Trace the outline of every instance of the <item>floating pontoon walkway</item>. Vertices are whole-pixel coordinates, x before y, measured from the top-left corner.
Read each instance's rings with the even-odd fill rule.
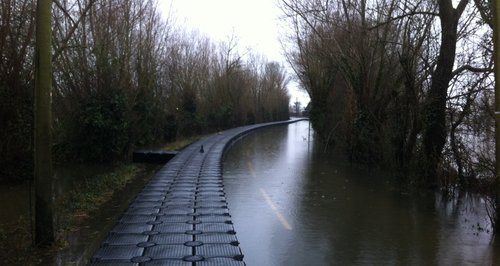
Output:
[[[91,259],[91,265],[200,265],[245,265],[229,212],[222,179],[222,160],[225,150],[233,143],[247,133],[255,129],[267,126],[296,122],[300,120],[292,120],[281,122],[261,124],[231,129],[199,141],[191,145],[178,154],[159,171],[130,205]]]

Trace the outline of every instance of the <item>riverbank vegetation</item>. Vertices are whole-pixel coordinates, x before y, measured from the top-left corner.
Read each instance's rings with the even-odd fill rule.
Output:
[[[28,206],[29,197],[20,196],[8,199],[2,196],[3,201],[9,200],[9,204],[16,206],[17,218],[9,221],[9,217],[4,217],[4,222],[0,222],[0,257],[5,265],[53,265],[56,260],[64,264],[80,260],[85,261],[86,257],[100,242],[107,231],[102,229],[114,225],[115,220],[135,197],[159,167],[155,165],[137,164],[116,164],[118,165],[91,168],[86,166],[82,173],[73,173],[79,177],[68,184],[58,184],[54,207],[56,211],[55,224],[57,230],[55,240],[50,246],[41,247],[33,245],[31,215]],[[33,188],[27,184],[15,184],[14,189],[27,192],[22,194],[33,193],[28,191]]]
[[[283,67],[249,51],[244,52],[237,50],[237,37],[229,36],[226,42],[215,42],[199,33],[189,31],[176,23],[173,15],[166,18],[158,11],[156,0],[57,0],[52,2],[52,67],[53,73],[52,106],[53,156],[56,170],[68,164],[96,164],[125,165],[106,174],[71,181],[77,185],[64,191],[62,201],[56,202],[53,220],[65,218],[57,221],[55,230],[61,239],[65,239],[64,234],[90,216],[132,177],[143,171],[127,164],[134,148],[144,146],[161,146],[178,139],[190,141],[191,137],[246,124],[287,119],[289,98],[286,88],[288,81]],[[1,1],[0,6],[0,121],[2,128],[0,135],[0,183],[25,183],[33,179],[33,119],[35,60],[35,19],[37,0],[21,0],[17,1]],[[22,244],[15,254],[14,260],[32,252],[35,260],[40,253],[27,244],[26,234],[20,234]],[[2,230],[0,239],[11,241],[15,235]],[[26,216],[21,230],[31,235],[24,225],[32,219]],[[13,250],[2,249],[1,255],[9,256]],[[58,176],[58,182],[74,177]],[[53,195],[55,191],[47,191],[48,195]]]
[[[325,146],[342,150],[352,161],[368,165],[378,165],[393,169],[403,187],[425,187],[440,188],[446,192],[467,188],[475,188],[485,193],[492,193],[495,189],[495,172],[493,44],[493,1],[443,0],[396,1],[392,0],[370,1],[363,0],[335,1],[282,0],[281,5],[292,30],[288,40],[289,46],[288,57],[302,85],[311,97],[310,117],[314,128]]]
[[[10,265],[39,265],[44,263],[48,265],[57,257],[64,262],[68,262],[73,259],[79,259],[83,261],[88,258],[88,252],[93,252],[92,248],[99,244],[107,231],[102,229],[114,225],[116,219],[123,211],[161,165],[118,163],[114,165],[92,164],[66,166],[67,170],[56,169],[57,178],[65,178],[71,180],[59,180],[62,184],[55,184],[56,192],[54,206],[56,211],[55,224],[57,231],[54,243],[47,247],[41,247],[33,246],[32,231],[30,217],[30,197],[28,193],[33,194],[32,187],[29,183],[14,184],[12,189],[17,191],[17,196],[13,197],[8,193],[4,197],[0,197],[1,201],[16,206],[9,209],[16,209],[15,214],[8,212],[4,218],[4,222],[0,221],[0,258],[5,258],[1,261]],[[170,150],[180,150],[203,137],[201,136],[190,136],[165,144],[164,148]],[[69,249],[69,245],[79,245],[79,247]],[[82,231],[92,231],[90,235]]]
[[[485,205],[494,231],[498,233],[500,226],[500,200],[495,155],[495,88],[494,65],[494,15],[495,1],[443,0],[396,1],[392,0],[369,1],[363,0],[314,1],[306,0],[281,0],[281,6],[291,30],[288,39],[288,58],[302,86],[311,96],[310,115],[312,124],[325,147],[342,151],[351,161],[372,167],[390,168],[402,190],[421,188],[440,189],[444,196],[453,196],[455,192],[472,191],[485,195]]]
[[[58,210],[58,216],[62,218],[58,227],[71,230],[71,227],[78,227],[82,221],[88,218],[92,212],[97,211],[104,203],[108,202],[115,192],[121,190],[130,182],[140,174],[145,174],[145,167],[132,164],[126,165],[119,165],[113,168],[109,173],[93,175],[86,177],[82,181],[75,184],[74,188],[60,196],[56,203]]]
[[[187,137],[251,123],[287,119],[289,99],[286,88],[288,80],[282,66],[249,51],[243,54],[237,50],[237,40],[234,36],[219,44],[198,33],[189,31],[176,24],[174,15],[165,20],[157,8],[157,1],[127,0],[58,0],[53,3],[53,103],[54,157],[59,164],[66,162],[109,162],[127,160],[135,147],[165,143],[180,137]],[[2,1],[0,7],[0,51],[2,58],[0,65],[0,123],[3,128],[0,132],[0,180],[20,181],[32,178],[33,153],[32,136],[33,132],[34,38],[36,0]]]

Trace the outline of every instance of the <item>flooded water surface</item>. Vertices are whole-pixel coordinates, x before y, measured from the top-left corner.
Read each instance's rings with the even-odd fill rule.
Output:
[[[445,200],[435,194],[402,195],[392,188],[385,175],[368,170],[361,170],[322,152],[321,147],[314,147],[313,134],[309,134],[309,122],[304,121],[284,126],[280,126],[259,130],[236,143],[227,153],[224,164],[225,188],[234,225],[247,265],[500,265],[500,248],[493,243],[490,225],[482,198],[470,195],[451,200]]]

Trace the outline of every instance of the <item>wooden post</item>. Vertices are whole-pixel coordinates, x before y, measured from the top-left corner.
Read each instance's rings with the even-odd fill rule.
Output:
[[[38,245],[47,245],[54,241],[53,208],[53,187],[52,164],[52,69],[51,41],[52,39],[51,22],[51,10],[52,0],[37,0],[36,19],[35,71],[34,112],[34,168],[35,190],[35,243]]]

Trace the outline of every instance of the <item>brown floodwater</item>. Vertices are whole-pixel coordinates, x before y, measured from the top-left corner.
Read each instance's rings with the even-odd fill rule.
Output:
[[[480,196],[468,194],[449,200],[436,193],[427,192],[403,194],[393,187],[389,177],[383,173],[353,166],[337,157],[323,152],[322,148],[314,143],[313,132],[309,133],[309,122],[305,121],[283,126],[279,126],[258,130],[235,144],[226,155],[224,163],[225,190],[238,239],[248,265],[500,265],[500,247],[494,243],[484,201]]]

